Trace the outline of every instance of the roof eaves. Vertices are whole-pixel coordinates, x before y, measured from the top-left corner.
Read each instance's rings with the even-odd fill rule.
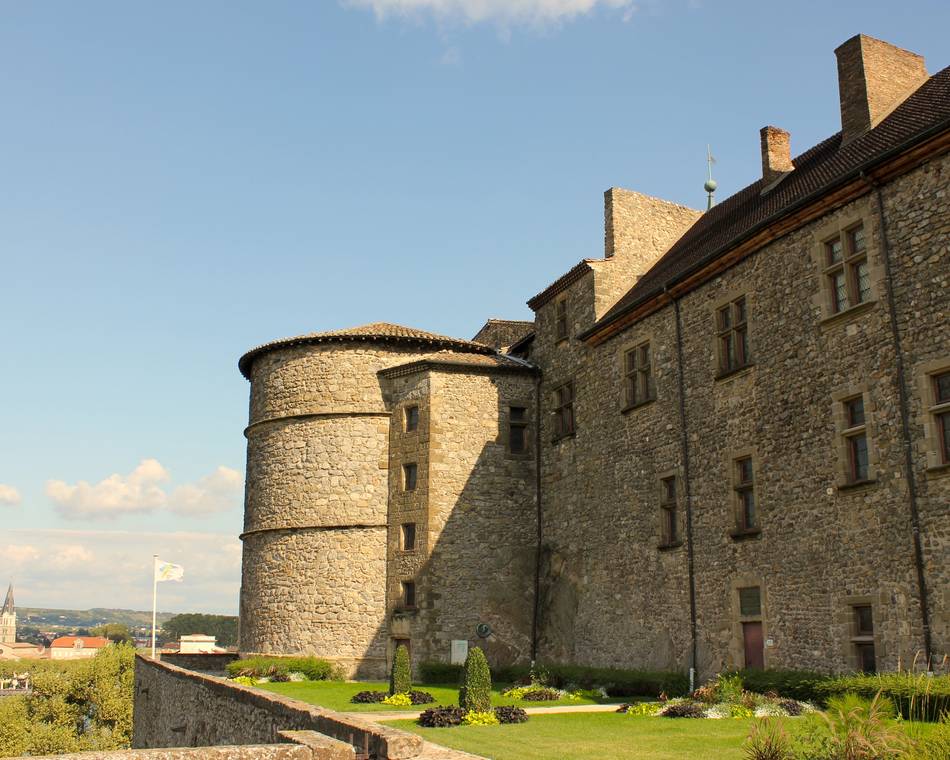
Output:
[[[574,283],[581,279],[584,275],[593,270],[592,263],[605,261],[607,259],[584,259],[542,291],[527,301],[527,305],[535,312],[548,301]]]

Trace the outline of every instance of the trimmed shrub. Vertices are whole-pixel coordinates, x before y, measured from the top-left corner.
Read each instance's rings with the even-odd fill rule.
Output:
[[[934,676],[904,672],[906,673],[860,674],[828,678],[817,686],[820,701],[824,703],[836,696],[854,694],[870,700],[879,694],[893,704],[904,719],[938,721],[944,712],[950,712],[950,675]]]
[[[664,717],[673,718],[705,718],[705,713],[702,705],[691,702],[683,702],[667,705],[659,714]]]
[[[409,690],[408,695],[413,705],[431,704],[435,701],[434,697],[428,692],[416,690]]]
[[[316,657],[265,657],[261,656],[242,659],[231,662],[226,667],[230,677],[242,676],[256,678],[269,678],[274,681],[288,681],[292,672],[300,673],[310,680],[338,680],[339,676],[335,667],[332,663],[324,659]]]
[[[494,708],[495,715],[499,723],[506,724],[522,723],[528,721],[528,716],[524,709],[514,706],[499,706]]]
[[[463,717],[463,709],[453,706],[439,706],[434,708],[430,708],[422,712],[418,720],[418,725],[425,727],[448,727],[461,725]]]
[[[461,708],[469,712],[483,713],[491,711],[491,676],[487,661],[481,648],[475,647],[470,650],[466,659],[464,682],[459,693],[459,704]]]
[[[408,693],[412,688],[409,654],[407,648],[403,645],[399,645],[395,652],[391,669],[389,694],[392,695]]]
[[[360,691],[351,698],[351,703],[365,704],[374,703],[382,703],[388,696],[387,692],[381,691]]]
[[[524,691],[521,695],[520,699],[527,701],[555,701],[561,699],[561,693],[558,689],[544,688],[533,688]]]

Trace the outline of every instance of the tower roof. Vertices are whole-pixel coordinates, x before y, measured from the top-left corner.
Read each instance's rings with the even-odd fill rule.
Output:
[[[13,585],[11,581],[8,587],[7,593],[5,599],[2,609],[2,614],[14,614],[15,610]]]
[[[360,341],[406,344],[420,346],[430,349],[449,349],[460,352],[485,354],[494,353],[494,349],[489,346],[390,323],[377,322],[333,331],[306,334],[298,336],[276,340],[251,349],[240,358],[238,365],[242,374],[249,379],[252,364],[257,357],[270,351],[282,348],[319,343]]]

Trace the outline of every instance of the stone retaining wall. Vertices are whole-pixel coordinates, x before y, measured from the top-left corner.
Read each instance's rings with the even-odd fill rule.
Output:
[[[225,673],[227,665],[239,658],[239,654],[232,652],[221,652],[223,653],[162,654],[160,658],[163,662],[181,667],[188,670],[212,673]]]

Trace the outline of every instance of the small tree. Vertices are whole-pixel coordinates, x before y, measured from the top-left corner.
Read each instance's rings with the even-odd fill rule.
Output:
[[[462,709],[472,712],[491,712],[491,677],[487,660],[481,648],[475,647],[469,651],[464,668],[464,681],[459,693],[459,704]]]
[[[390,685],[389,693],[391,695],[408,693],[411,689],[411,669],[408,649],[403,645],[399,645],[394,655],[391,672]]]

